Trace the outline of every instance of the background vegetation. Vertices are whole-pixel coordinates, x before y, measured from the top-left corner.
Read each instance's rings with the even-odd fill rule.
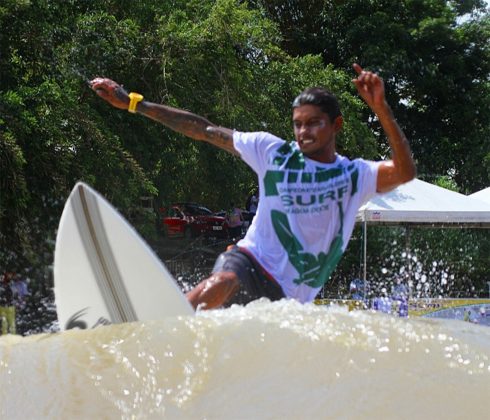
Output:
[[[239,159],[206,145],[182,137],[149,120],[113,109],[90,92],[86,82],[96,76],[107,76],[144,95],[147,99],[191,110],[219,124],[242,130],[266,130],[291,139],[290,100],[307,85],[325,85],[338,95],[347,121],[338,148],[351,157],[382,158],[388,155],[387,144],[375,118],[357,96],[352,85],[351,63],[355,61],[381,74],[385,78],[389,100],[412,145],[421,178],[430,181],[439,180],[466,194],[488,186],[490,170],[490,17],[482,1],[404,0],[400,1],[376,0],[131,0],[3,0],[0,11],[0,270],[15,270],[31,278],[31,288],[43,296],[50,292],[54,240],[58,223],[65,200],[76,181],[83,180],[101,192],[127,216],[135,214],[142,196],[154,196],[156,208],[174,200],[196,200],[216,210],[226,207],[230,201],[243,202],[256,181],[252,172]],[[151,219],[139,218],[134,222],[148,239],[155,234]],[[479,269],[488,267],[487,259]]]

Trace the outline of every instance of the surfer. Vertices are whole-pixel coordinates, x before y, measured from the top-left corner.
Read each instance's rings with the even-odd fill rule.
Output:
[[[92,89],[114,107],[143,115],[193,139],[207,142],[242,158],[258,175],[260,192],[258,210],[245,237],[218,257],[211,275],[186,294],[194,308],[210,309],[233,303],[244,304],[261,297],[277,300],[283,298],[294,298],[301,302],[311,302],[331,275],[350,239],[359,207],[377,193],[383,193],[415,178],[416,170],[407,139],[395,119],[385,97],[384,81],[375,73],[364,70],[357,64],[353,64],[357,76],[353,81],[359,94],[379,119],[391,146],[391,159],[377,162],[359,158],[351,160],[336,153],[336,137],[343,125],[343,119],[336,96],[324,89],[316,87],[306,89],[295,98],[292,105],[292,114],[295,142],[288,142],[266,132],[241,132],[215,125],[204,118],[186,111],[147,101],[138,93],[127,93],[119,84],[109,79],[97,78],[90,82]]]

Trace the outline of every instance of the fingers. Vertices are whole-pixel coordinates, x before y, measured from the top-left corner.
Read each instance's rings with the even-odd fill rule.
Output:
[[[111,101],[120,92],[121,88],[118,84],[110,79],[97,77],[88,83],[91,88],[98,96],[107,101]]]
[[[110,79],[98,77],[89,82],[90,88],[101,98],[108,102],[113,106],[120,109],[127,109],[130,102],[130,100],[127,93],[122,86]]]
[[[105,90],[101,88],[97,89],[93,89],[98,96],[107,101],[109,100],[110,96],[110,94]]]
[[[354,69],[358,75],[357,79],[354,79],[361,84],[369,84],[377,78],[378,78],[377,74],[373,73],[372,72],[363,70],[361,66],[354,62],[353,67]]]
[[[378,74],[373,72],[364,70],[359,64],[355,63],[353,65],[354,69],[359,76],[351,81],[360,89],[365,89],[371,86],[381,85],[382,81]]]
[[[104,82],[104,79],[102,78],[95,78],[89,82],[89,84],[90,88],[97,92],[97,90],[100,90]]]
[[[353,63],[353,67],[357,74],[359,75],[361,74],[363,70],[361,66],[359,64],[355,63]]]
[[[373,81],[376,76],[377,78],[376,74],[369,71],[365,71],[359,64],[355,63],[353,63],[353,67],[357,74],[358,74],[358,78],[354,80],[356,81],[360,84],[368,84]]]
[[[106,92],[107,87],[104,84],[104,80],[101,78],[96,78],[89,82],[89,85],[92,90],[99,96],[104,99],[106,99],[107,95],[107,90]]]
[[[97,77],[93,79],[93,80],[89,82],[89,87],[97,93],[100,94],[100,91],[103,91],[108,92],[108,91],[117,89],[119,86],[117,83],[110,79]]]

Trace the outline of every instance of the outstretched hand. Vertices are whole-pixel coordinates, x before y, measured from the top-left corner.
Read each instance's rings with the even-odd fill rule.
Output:
[[[359,94],[372,110],[376,112],[377,109],[385,104],[385,94],[384,83],[382,79],[378,74],[368,71],[363,70],[359,64],[355,63],[354,62],[353,67],[358,76],[357,78],[352,80],[356,87]]]
[[[113,106],[117,108],[127,110],[130,100],[128,94],[123,87],[118,84],[111,79],[103,78],[94,78],[89,84],[92,90],[94,90],[98,96],[110,103]]]

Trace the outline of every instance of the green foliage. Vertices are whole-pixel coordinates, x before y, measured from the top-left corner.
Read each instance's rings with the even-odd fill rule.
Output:
[[[373,135],[360,120],[363,105],[350,89],[350,76],[332,67],[324,67],[319,56],[291,57],[280,46],[281,36],[276,25],[245,3],[237,0],[110,2],[48,0],[3,2],[0,12],[2,31],[0,35],[0,132],[2,161],[1,222],[1,266],[33,267],[50,266],[56,229],[66,197],[77,180],[84,180],[101,192],[128,216],[133,215],[140,196],[156,196],[156,207],[178,200],[199,201],[216,210],[226,208],[231,200],[243,204],[249,192],[256,184],[255,175],[239,159],[205,144],[186,139],[147,119],[113,109],[88,90],[87,81],[96,76],[109,76],[154,102],[162,102],[198,113],[221,125],[242,130],[267,130],[291,139],[290,102],[307,85],[324,84],[338,94],[344,108],[346,123],[339,147],[346,154],[375,157],[377,153]],[[152,221],[136,216],[134,223],[149,237]]]
[[[271,2],[230,0],[108,0],[4,0],[0,6],[0,226],[0,269],[25,270],[43,293],[49,283],[55,235],[63,205],[75,182],[82,179],[97,189],[129,217],[148,239],[153,235],[154,217],[137,209],[141,196],[155,196],[155,207],[182,200],[199,201],[215,210],[226,208],[231,200],[242,204],[256,183],[255,174],[237,158],[206,144],[187,139],[150,120],[111,108],[91,91],[86,83],[95,76],[107,76],[125,85],[128,90],[141,92],[148,100],[190,110],[218,124],[240,130],[266,130],[291,140],[291,101],[305,86],[324,85],[340,97],[345,122],[338,146],[342,154],[375,158],[388,152],[375,119],[368,120],[368,111],[353,88],[351,62],[356,60],[381,73],[386,80],[389,99],[412,142],[421,173],[432,178],[450,173],[462,192],[487,187],[490,172],[489,129],[489,14],[477,14],[480,1],[405,0],[400,2],[348,0],[275,0]],[[464,21],[457,21],[464,13],[474,13]]]
[[[0,134],[2,183],[0,210],[1,234],[0,269],[8,266],[19,271],[27,267],[33,270],[41,265],[45,267],[51,265],[54,236],[64,202],[76,180],[86,180],[115,201],[118,205],[127,206],[143,193],[154,193],[155,189],[140,166],[115,135],[97,126],[95,113],[86,102],[87,87],[66,54],[71,41],[76,18],[76,5],[72,2],[12,2],[7,4],[0,15],[2,30],[0,37],[2,79],[0,83]]]
[[[397,118],[410,140],[417,163],[419,173],[429,180],[451,172],[460,189],[468,193],[488,186],[490,182],[489,150],[490,126],[490,87],[489,83],[490,65],[490,16],[482,0],[451,1],[439,0],[409,0],[397,1],[375,0],[256,0],[250,2],[280,27],[283,48],[292,55],[322,54],[324,64],[332,64],[338,69],[349,70],[355,61],[371,70],[379,72],[385,80],[388,98]],[[372,118],[371,126],[375,133],[381,133],[377,121]]]
[[[438,186],[452,191],[459,192],[459,188],[455,181],[450,177],[446,175],[447,176],[443,176],[437,177],[437,178],[433,183]]]

